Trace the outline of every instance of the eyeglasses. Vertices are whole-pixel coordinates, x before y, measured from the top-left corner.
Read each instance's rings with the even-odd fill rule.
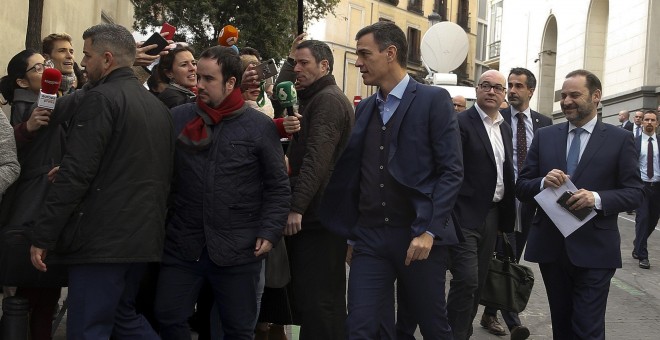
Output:
[[[491,83],[481,83],[477,85],[483,90],[483,91],[488,92],[492,89],[493,89],[495,93],[501,94],[504,93],[505,89],[502,85],[498,84],[494,85],[489,84]]]
[[[38,73],[43,73],[43,72],[46,67],[43,63],[37,63],[25,71],[26,74],[33,70],[34,70]]]

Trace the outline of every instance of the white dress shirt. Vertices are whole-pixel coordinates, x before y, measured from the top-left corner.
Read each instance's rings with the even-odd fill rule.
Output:
[[[660,161],[658,156],[659,154],[657,139],[656,134],[649,135],[644,132],[641,135],[639,163],[641,177],[644,182],[656,182],[660,181]],[[647,168],[647,164],[648,144],[649,136],[652,140],[653,150],[654,153],[653,158],[653,164],[654,174],[653,178],[649,179],[646,172]]]
[[[503,164],[505,160],[505,152],[500,127],[504,120],[498,110],[497,116],[494,121],[475,103],[475,107],[480,115],[493,149],[497,172],[497,179],[496,186],[492,202],[500,202],[504,194],[503,169]]]

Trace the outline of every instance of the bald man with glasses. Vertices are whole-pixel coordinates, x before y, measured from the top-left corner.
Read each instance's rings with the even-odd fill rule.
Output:
[[[476,314],[480,298],[480,292],[485,281],[490,261],[495,247],[498,231],[506,233],[514,230],[515,214],[512,130],[509,124],[505,122],[499,110],[505,96],[506,80],[503,74],[493,69],[483,73],[476,88],[476,102],[474,106],[458,115],[463,153],[464,180],[452,213],[459,225],[465,241],[450,247],[450,269],[452,276],[447,301],[447,312],[454,339],[468,339],[473,333],[472,322]]]
[[[467,102],[465,97],[460,95],[458,95],[451,98],[453,103],[454,109],[457,113],[465,110]]]

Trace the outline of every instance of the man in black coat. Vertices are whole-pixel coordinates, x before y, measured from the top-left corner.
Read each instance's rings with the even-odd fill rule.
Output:
[[[647,110],[643,117],[643,124],[644,130],[641,135],[635,138],[635,149],[640,154],[638,158],[641,178],[644,183],[646,194],[641,207],[637,210],[637,214],[635,220],[635,238],[633,244],[634,246],[632,254],[633,258],[638,259],[640,268],[645,269],[650,269],[647,242],[651,234],[655,229],[660,216],[660,163],[660,154],[657,139],[658,115],[656,111],[652,110]]]
[[[504,100],[506,85],[506,80],[500,72],[490,69],[482,74],[476,88],[477,101],[474,106],[458,115],[463,151],[464,179],[453,212],[466,241],[450,246],[450,269],[452,276],[447,301],[447,313],[454,339],[461,340],[470,338],[472,331],[472,321],[476,314],[480,298],[480,291],[484,284],[495,245],[498,230],[502,232],[513,232],[515,217],[514,182],[514,170],[512,162],[512,131],[499,112],[499,108]]]
[[[513,68],[510,72],[508,78],[508,96],[510,107],[501,111],[504,120],[511,125],[513,134],[513,164],[516,177],[524,165],[527,152],[531,144],[534,134],[539,128],[552,125],[552,119],[529,108],[529,103],[536,86],[536,78],[532,72],[524,68]],[[507,234],[516,256],[516,262],[520,259],[536,209],[536,205],[517,202],[517,217],[516,232]],[[526,339],[529,335],[529,330],[522,325],[517,313],[510,312],[502,310],[502,315],[511,333],[511,339]],[[504,335],[505,331],[497,319],[495,308],[485,307],[480,324],[491,333],[498,335]]]
[[[87,29],[83,34],[84,44],[82,65],[86,67],[91,85],[77,106],[68,135],[65,154],[46,199],[45,205],[32,230],[31,260],[34,266],[41,271],[47,271],[46,260],[69,264],[69,282],[67,335],[71,338],[109,338],[112,333],[119,338],[159,339],[156,334],[143,317],[135,312],[134,301],[140,280],[148,262],[160,261],[163,248],[166,203],[172,172],[174,145],[172,122],[167,109],[141,86],[130,67],[136,58],[135,42],[130,32],[120,25],[102,24]]]
[[[633,130],[633,123],[629,121],[629,111],[625,110],[623,110],[618,113],[618,117],[620,125],[619,126],[624,129],[631,131]]]

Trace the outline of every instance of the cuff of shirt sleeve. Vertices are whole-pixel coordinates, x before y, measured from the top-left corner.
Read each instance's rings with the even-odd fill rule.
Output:
[[[432,236],[433,239],[435,239],[435,235],[431,232],[429,231],[425,231],[425,233],[430,234],[428,235]]]
[[[602,204],[600,195],[596,192],[592,192],[595,201],[594,208],[598,210],[603,210],[602,208]]]

